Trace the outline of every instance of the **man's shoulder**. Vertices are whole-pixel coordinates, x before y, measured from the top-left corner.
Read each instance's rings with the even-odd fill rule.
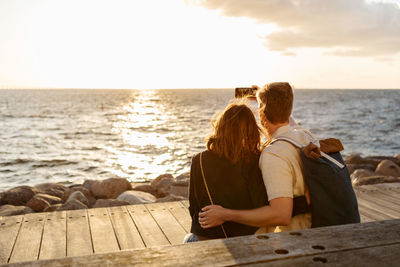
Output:
[[[316,138],[314,136],[311,132],[306,129],[299,126],[297,127],[291,128],[290,130],[286,132],[281,135],[276,137],[276,138],[283,137],[288,138],[294,141],[300,145],[302,146],[306,146],[307,145],[311,142],[315,141]]]
[[[262,157],[266,157],[268,155],[273,155],[282,158],[289,159],[293,159],[294,155],[298,154],[298,148],[293,145],[287,141],[281,140],[277,140],[265,147],[265,148],[262,152]],[[292,140],[301,146],[305,146],[312,142],[314,138],[312,134],[308,131],[302,128],[298,127],[296,128],[292,128],[288,131],[274,138],[275,139],[283,138]]]
[[[298,152],[297,148],[295,147],[291,144],[285,141],[278,141],[268,146],[262,151],[260,159],[260,163],[263,162],[263,164],[268,164],[268,165],[273,162],[276,164],[281,161],[289,163],[295,159]]]
[[[297,150],[293,145],[286,141],[281,140],[277,140],[276,142],[265,147],[265,149],[263,150],[261,155],[273,154],[277,156],[284,155],[296,152]]]

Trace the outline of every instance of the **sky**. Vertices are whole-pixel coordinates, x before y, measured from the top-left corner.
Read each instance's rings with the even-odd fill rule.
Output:
[[[275,81],[288,81],[297,88],[400,88],[400,0],[204,0],[0,0],[0,88],[118,88],[137,89],[192,88],[230,88],[242,86],[261,85]]]

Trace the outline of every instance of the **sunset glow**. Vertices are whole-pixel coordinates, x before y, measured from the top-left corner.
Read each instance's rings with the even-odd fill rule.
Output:
[[[302,22],[302,16],[308,16],[307,10],[297,13],[288,8],[281,10],[279,4],[265,4],[268,11],[259,12],[247,1],[233,1],[218,5],[225,1],[185,1],[181,0],[113,1],[107,0],[55,1],[1,0],[0,8],[0,88],[163,88],[225,88],[255,84],[263,84],[269,81],[286,80],[301,88],[400,88],[400,57],[397,48],[399,43],[400,25],[398,18],[387,26],[387,34],[367,37],[357,35],[359,18],[353,8],[370,8],[366,12],[380,15],[374,9],[400,14],[399,1],[357,1],[345,8],[334,1],[330,2],[332,10],[336,10],[335,16],[351,16],[352,23],[345,26],[334,24],[321,25],[317,15],[314,21]],[[289,27],[294,28],[297,24],[297,32],[287,35]],[[324,31],[329,32],[333,39],[325,39]],[[312,29],[305,23],[314,23]],[[314,8],[318,11],[318,1]],[[387,6],[376,6],[383,3]]]

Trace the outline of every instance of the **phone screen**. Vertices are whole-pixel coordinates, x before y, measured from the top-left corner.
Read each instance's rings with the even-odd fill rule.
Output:
[[[235,98],[251,97],[255,97],[255,92],[256,90],[250,87],[237,87],[239,88],[235,88]]]

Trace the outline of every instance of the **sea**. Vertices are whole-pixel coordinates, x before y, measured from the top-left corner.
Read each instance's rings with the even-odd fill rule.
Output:
[[[21,185],[33,185],[46,182],[80,183],[87,179],[104,179],[114,177],[123,177],[133,182],[151,180],[161,174],[169,173],[175,176],[189,172],[192,155],[205,149],[205,140],[212,131],[210,119],[225,108],[234,97],[234,89],[146,90],[103,90],[71,89],[69,90],[0,90],[0,191]],[[400,90],[318,90],[296,89],[293,116],[298,123],[309,129],[319,138],[335,137],[341,140],[345,148],[343,155],[358,153],[363,156],[374,155],[392,156],[400,152]]]

